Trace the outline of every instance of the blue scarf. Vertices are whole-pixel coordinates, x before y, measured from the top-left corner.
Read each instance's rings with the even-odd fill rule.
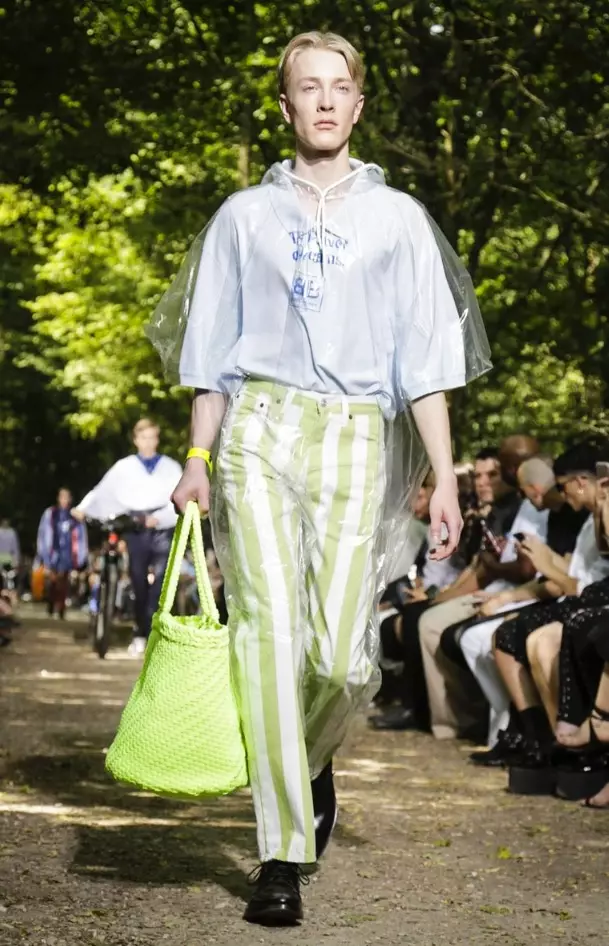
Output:
[[[145,468],[148,473],[152,474],[161,458],[161,455],[157,454],[152,457],[146,458],[138,454],[138,458]]]

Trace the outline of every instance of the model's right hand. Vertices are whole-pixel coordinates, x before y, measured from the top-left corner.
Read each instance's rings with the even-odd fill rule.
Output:
[[[193,458],[188,460],[181,478],[171,497],[172,501],[178,513],[184,514],[188,501],[197,501],[202,516],[209,511],[210,484],[209,482],[207,466],[204,460],[199,458]]]

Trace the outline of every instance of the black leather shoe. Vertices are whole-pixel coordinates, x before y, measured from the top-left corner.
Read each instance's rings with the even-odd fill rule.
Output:
[[[338,816],[338,808],[333,779],[332,759],[317,777],[311,783],[315,821],[316,853],[317,860],[323,855],[328,845],[335,827]]]
[[[495,744],[491,749],[472,752],[469,757],[471,763],[478,766],[491,767],[501,767],[509,765],[521,756],[523,742],[523,738],[521,734],[500,730]]]
[[[415,728],[415,719],[412,710],[401,707],[392,707],[382,714],[369,717],[368,721],[371,727],[377,730],[404,731]]]
[[[295,926],[303,919],[302,902],[300,892],[300,882],[309,882],[298,864],[271,860],[260,865],[251,875],[252,882],[256,883],[256,888],[245,910],[244,919],[249,922],[269,926]]]

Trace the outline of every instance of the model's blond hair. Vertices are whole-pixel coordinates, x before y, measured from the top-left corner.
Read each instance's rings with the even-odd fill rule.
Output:
[[[318,49],[327,50],[338,53],[345,59],[351,78],[361,91],[363,87],[365,76],[365,68],[361,56],[350,42],[338,34],[330,32],[311,31],[299,34],[293,38],[283,51],[278,69],[279,94],[286,94],[287,86],[295,57],[301,52],[308,49]]]

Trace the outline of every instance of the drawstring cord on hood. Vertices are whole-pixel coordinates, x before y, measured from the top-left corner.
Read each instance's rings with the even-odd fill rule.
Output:
[[[315,220],[315,226],[316,238],[319,246],[322,277],[324,274],[324,236],[326,228],[326,200],[329,193],[334,189],[342,185],[359,174],[366,165],[360,164],[346,175],[342,178],[327,187],[323,189],[313,182],[298,176],[289,169],[284,166],[283,169],[285,174],[294,182],[303,185],[316,191],[318,195],[318,202]]]

